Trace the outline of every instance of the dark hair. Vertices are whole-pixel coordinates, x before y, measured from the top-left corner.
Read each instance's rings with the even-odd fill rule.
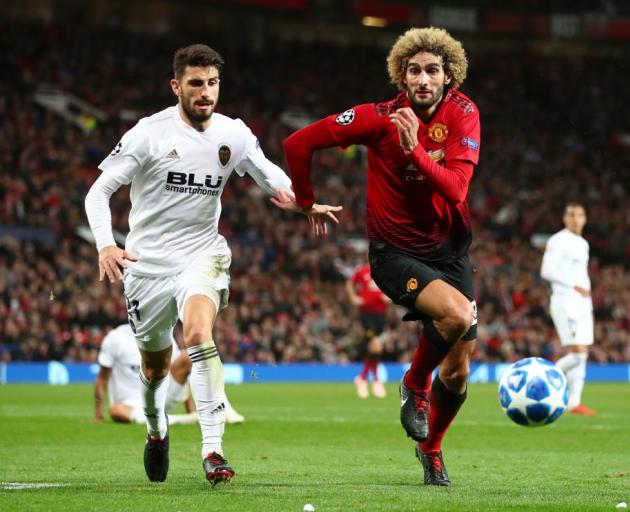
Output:
[[[221,74],[224,63],[224,61],[220,54],[206,45],[202,44],[194,44],[177,50],[174,55],[173,62],[173,69],[175,78],[179,80],[183,75],[187,66],[194,67],[216,67]]]
[[[577,201],[570,201],[566,203],[565,208],[565,214],[569,208],[577,207],[582,208],[586,213],[586,209],[584,203]]]

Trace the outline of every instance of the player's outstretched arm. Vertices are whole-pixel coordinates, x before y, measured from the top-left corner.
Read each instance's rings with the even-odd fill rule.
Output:
[[[95,423],[99,423],[103,421],[103,407],[106,387],[111,374],[111,368],[101,366],[98,374],[95,380],[94,395],[94,416],[93,420]]]
[[[300,213],[306,215],[311,226],[314,234],[323,236],[327,234],[327,221],[331,221],[337,224],[340,222],[334,214],[340,211],[344,208],[341,206],[324,205],[315,203],[309,208],[302,208],[295,203],[295,198],[282,189],[276,190],[276,196],[271,198],[271,202],[280,209]]]

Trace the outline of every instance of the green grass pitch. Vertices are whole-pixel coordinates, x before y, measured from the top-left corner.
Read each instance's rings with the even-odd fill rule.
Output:
[[[399,405],[395,384],[388,385],[388,399],[356,399],[353,384],[278,384],[258,383],[227,387],[233,405],[247,417],[244,425],[226,427],[224,449],[237,474],[232,483],[213,488],[205,482],[200,461],[200,435],[198,425],[172,426],[170,475],[164,484],[148,483],[143,468],[144,426],[91,423],[91,385],[50,386],[30,385],[0,385],[0,511],[50,510],[87,512],[92,510],[173,511],[302,511],[305,503],[312,503],[317,511],[421,511],[591,510],[614,511],[617,502],[630,502],[630,384],[586,384],[585,403],[601,412],[596,418],[566,415],[555,424],[542,428],[524,428],[512,424],[503,414],[497,402],[496,385],[470,385],[469,398],[443,444],[445,459],[453,484],[449,489],[422,486],[422,470],[398,421]],[[63,486],[37,489],[7,488],[16,483],[49,483]]]

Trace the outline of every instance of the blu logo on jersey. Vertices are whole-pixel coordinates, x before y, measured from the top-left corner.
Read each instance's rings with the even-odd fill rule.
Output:
[[[196,177],[195,173],[189,173],[169,171],[167,177],[167,184],[176,185],[185,185],[193,187],[205,187],[213,189],[219,188],[222,184],[223,176],[219,176],[205,175],[204,182],[196,182]]]

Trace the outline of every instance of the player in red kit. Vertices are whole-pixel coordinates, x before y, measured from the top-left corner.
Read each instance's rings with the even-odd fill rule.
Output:
[[[392,101],[359,105],[311,124],[288,137],[284,145],[297,203],[294,209],[308,209],[315,203],[310,176],[313,150],[335,146],[365,145],[368,151],[366,228],[370,242],[369,257],[372,278],[392,301],[409,309],[406,320],[421,320],[423,328],[410,368],[401,382],[401,422],[407,434],[417,442],[416,455],[423,465],[425,485],[450,485],[441,450],[442,439],[466,397],[470,358],[476,341],[476,307],[473,298],[472,268],[467,254],[472,237],[467,199],[469,186],[480,151],[480,124],[477,106],[458,89],[466,77],[468,62],[462,45],[444,30],[435,28],[413,28],[402,35],[393,46],[387,59],[389,75],[401,91]],[[440,372],[431,384],[432,372],[437,366]]]
[[[365,398],[369,396],[367,379],[371,370],[373,376],[372,391],[374,396],[378,398],[384,398],[386,394],[385,388],[378,378],[377,371],[378,364],[382,356],[383,346],[380,336],[385,328],[387,310],[390,300],[378,287],[372,278],[369,265],[365,264],[358,268],[346,283],[346,289],[352,304],[360,308],[360,320],[365,333],[364,365],[360,374],[355,378],[354,382],[357,389],[357,393],[360,398]]]

